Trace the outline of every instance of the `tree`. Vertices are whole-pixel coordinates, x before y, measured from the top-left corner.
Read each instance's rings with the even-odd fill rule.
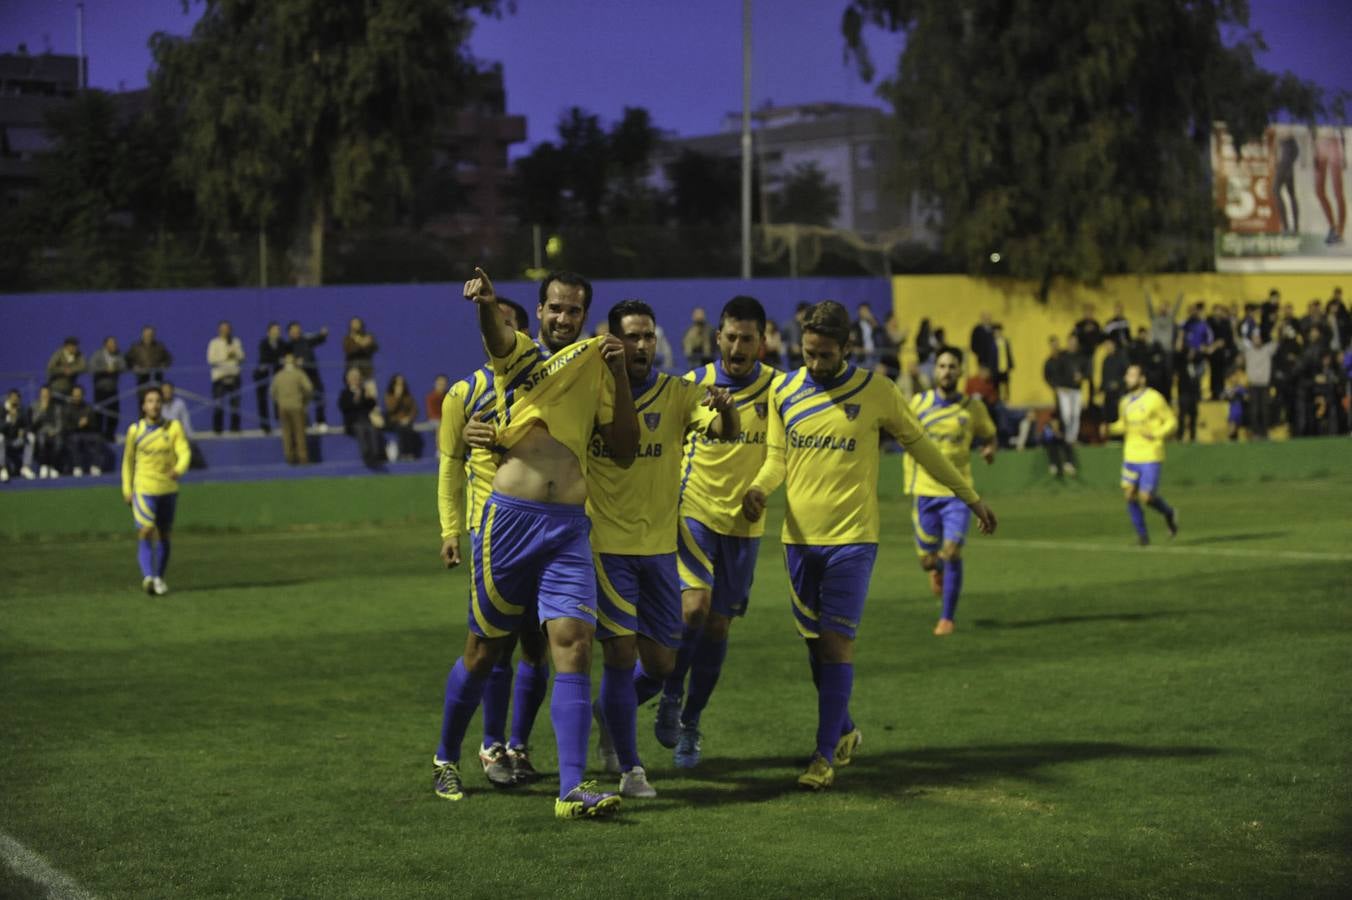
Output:
[[[973,273],[991,271],[993,251],[1006,261],[998,271],[1040,281],[1044,295],[1054,278],[1064,276],[1093,281],[1108,273],[1204,265],[1210,258],[1214,216],[1206,165],[1211,122],[1226,119],[1238,140],[1258,134],[1278,109],[1309,115],[1319,106],[1317,88],[1293,78],[1262,72],[1253,57],[1262,40],[1247,31],[1247,4],[1240,0],[1122,0],[1112,3],[1053,0],[1038,4],[990,0],[852,0],[843,16],[843,34],[866,79],[874,70],[861,37],[866,25],[906,33],[906,46],[893,75],[880,86],[902,124],[900,188],[930,193],[940,209],[944,249]],[[1227,46],[1222,33],[1238,28],[1240,40]]]
[[[330,224],[363,224],[390,196],[407,198],[420,155],[432,135],[440,112],[453,108],[474,73],[463,47],[472,26],[469,11],[496,13],[499,0],[395,0],[376,4],[353,0],[202,0],[205,10],[187,40],[157,33],[151,42],[158,69],[152,75],[152,88],[183,112],[184,146],[176,160],[178,171],[191,180],[200,211],[217,229],[249,232],[279,230],[301,248],[301,282],[315,284],[322,282],[324,235]]]
[[[683,226],[722,225],[736,221],[740,208],[740,163],[736,158],[713,156],[686,148],[667,168],[667,178],[672,187],[672,209],[678,224]]]
[[[828,226],[839,214],[841,188],[835,184],[813,162],[796,166],[784,180],[782,189],[771,198],[771,215],[774,222]]]

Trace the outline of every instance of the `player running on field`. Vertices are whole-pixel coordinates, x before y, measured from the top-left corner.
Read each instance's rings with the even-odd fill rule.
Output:
[[[1118,419],[1105,429],[1110,435],[1124,435],[1121,482],[1129,516],[1141,545],[1149,545],[1149,538],[1142,503],[1163,515],[1171,537],[1178,533],[1178,513],[1158,493],[1165,453],[1165,439],[1177,428],[1177,418],[1164,396],[1147,385],[1142,366],[1133,364],[1127,369],[1124,381],[1127,393],[1120,401]]]
[[[782,533],[795,624],[807,643],[813,679],[818,689],[816,748],[798,784],[817,791],[833,784],[836,764],[849,762],[861,736],[848,714],[854,677],[853,651],[877,550],[879,535],[878,485],[881,432],[892,434],[921,466],[966,503],[977,517],[983,534],[995,531],[996,517],[927,436],[895,384],[848,362],[851,317],[841,304],[825,300],[808,311],[802,342],[805,367],[777,377],[772,386],[766,462],[743,498],[744,514],[754,522],[764,514],[766,499],[781,483],[786,483],[786,510]],[[839,744],[846,745],[844,760],[835,755]]]
[[[914,496],[913,519],[916,545],[922,569],[928,572],[933,593],[942,597],[942,612],[933,634],[940,636],[951,635],[963,579],[962,551],[972,512],[954,492],[921,467],[908,454],[904,463],[905,491]],[[911,406],[929,438],[958,471],[967,485],[975,487],[971,471],[971,451],[974,441],[980,443],[982,456],[988,464],[994,462],[996,429],[981,398],[963,394],[957,387],[963,360],[961,350],[945,346],[935,357],[935,388],[912,397]]]

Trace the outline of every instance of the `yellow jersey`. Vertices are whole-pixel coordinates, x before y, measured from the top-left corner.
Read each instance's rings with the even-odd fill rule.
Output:
[[[978,495],[927,436],[898,388],[890,380],[849,364],[838,375],[819,383],[804,368],[777,376],[772,385],[766,461],[751,486],[767,495],[786,481],[786,510],[781,539],[785,544],[832,545],[878,542],[880,529],[877,490],[879,472],[881,431],[893,435],[916,461],[967,503],[975,502]]]
[[[927,436],[959,473],[968,486],[975,487],[971,469],[971,450],[974,440],[988,441],[996,438],[996,428],[981,398],[961,394],[952,401],[944,400],[936,389],[913,396],[911,406]],[[954,492],[944,485],[907,455],[903,463],[905,492],[914,496],[937,497],[953,496]]]
[[[490,366],[485,366],[452,385],[442,401],[442,415],[438,430],[438,508],[442,539],[476,530],[497,468],[490,450],[467,447],[463,438],[464,427],[472,417],[488,409],[487,422],[493,422],[496,417],[494,384],[495,374]]]
[[[514,332],[514,346],[504,358],[492,357],[491,363],[495,374],[495,400],[498,452],[504,452],[516,444],[536,421],[544,424],[553,438],[574,453],[584,471],[588,460],[588,446],[595,424],[608,425],[613,421],[615,380],[601,355],[600,348],[605,337],[592,338],[569,345],[550,356],[523,332]]]
[[[677,517],[682,461],[682,447],[689,429],[706,430],[718,413],[702,405],[707,388],[664,373],[654,373],[647,383],[634,389],[639,428],[639,441],[635,459],[627,469],[616,464],[599,433],[592,434],[587,471],[588,494],[586,508],[592,524],[591,542],[594,552],[627,555],[658,555],[677,551]]]
[[[1109,433],[1115,435],[1125,435],[1123,454],[1124,463],[1147,463],[1162,462],[1165,457],[1165,439],[1177,428],[1177,418],[1165,397],[1153,388],[1146,387],[1122,398],[1119,403],[1118,419],[1109,425]]]
[[[190,446],[180,423],[174,420],[161,419],[157,424],[142,418],[129,427],[126,434],[122,464],[122,488],[124,493],[159,495],[177,493],[180,484],[171,476],[175,473],[181,476],[189,469],[191,455]]]
[[[769,421],[769,395],[771,383],[779,370],[758,363],[746,377],[738,379],[728,375],[719,362],[706,365],[686,374],[685,379],[701,387],[717,386],[729,389],[738,408],[741,430],[731,441],[716,440],[699,430],[690,432],[686,439],[680,499],[680,516],[695,518],[715,533],[737,537],[761,537],[764,532],[764,518],[752,524],[742,513],[742,498],[764,462]]]

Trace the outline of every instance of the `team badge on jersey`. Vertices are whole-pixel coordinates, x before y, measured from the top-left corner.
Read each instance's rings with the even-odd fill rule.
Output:
[[[768,402],[758,402],[753,404],[755,412],[758,417],[763,419],[767,417],[768,413]]]
[[[659,413],[644,413],[643,417],[645,425],[647,426],[650,431],[656,431],[659,425],[661,414]]]
[[[854,421],[858,416],[861,410],[861,404],[843,404],[842,407],[848,421]]]

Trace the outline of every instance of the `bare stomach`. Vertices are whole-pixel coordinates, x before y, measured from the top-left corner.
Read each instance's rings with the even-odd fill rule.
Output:
[[[584,504],[586,497],[586,485],[580,465],[575,455],[563,445],[553,438],[543,423],[538,422],[502,457],[493,482],[493,490],[498,493],[528,501],[578,505]]]

